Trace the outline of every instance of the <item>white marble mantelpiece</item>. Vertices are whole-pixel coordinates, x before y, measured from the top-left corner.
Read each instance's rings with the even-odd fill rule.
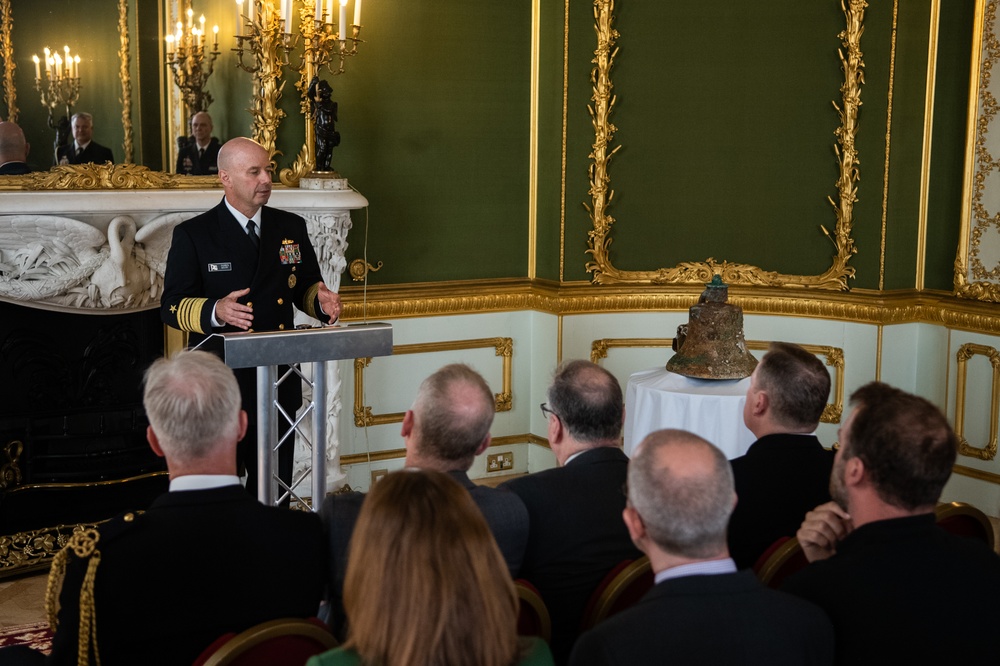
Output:
[[[158,308],[166,257],[174,225],[216,206],[223,198],[222,188],[197,189],[153,189],[0,191],[0,299],[29,307],[83,314],[117,314]],[[347,236],[351,228],[350,211],[367,207],[367,199],[355,190],[310,190],[275,186],[268,205],[303,216],[327,286],[337,291],[346,263]],[[337,433],[341,402],[341,385],[337,363],[327,363],[327,456],[333,463],[338,451]],[[343,477],[338,465],[329,464],[327,487],[335,486]],[[296,450],[296,475],[309,456]],[[316,322],[297,312],[296,323]],[[311,495],[311,489],[298,488],[303,495]]]

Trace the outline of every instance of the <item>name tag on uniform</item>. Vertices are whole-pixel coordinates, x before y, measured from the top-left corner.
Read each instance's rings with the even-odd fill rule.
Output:
[[[226,272],[232,270],[232,264],[229,262],[222,263],[208,263],[208,272]]]

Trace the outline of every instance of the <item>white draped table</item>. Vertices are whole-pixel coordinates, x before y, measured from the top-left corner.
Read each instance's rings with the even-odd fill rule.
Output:
[[[624,433],[624,452],[630,456],[633,449],[646,435],[656,430],[667,428],[688,430],[704,438],[718,447],[731,459],[743,455],[756,439],[743,423],[743,410],[746,392],[750,384],[750,377],[740,380],[712,380],[689,378],[658,367],[632,374],[627,382]]]

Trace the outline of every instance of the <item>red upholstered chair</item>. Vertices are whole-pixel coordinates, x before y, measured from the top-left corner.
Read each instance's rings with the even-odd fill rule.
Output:
[[[581,631],[587,631],[603,620],[634,605],[653,587],[654,577],[648,557],[644,556],[635,560],[626,560],[620,563],[608,573],[592,594],[585,610],[581,624]]]
[[[317,619],[286,618],[261,623],[238,634],[230,633],[223,635],[202,652],[192,666],[271,666],[275,664],[286,666],[302,666],[310,657],[337,647],[338,643],[324,623]]]
[[[754,566],[753,569],[759,579],[766,585],[777,590],[787,577],[808,565],[808,561],[797,539],[793,537],[782,537],[769,547]]]
[[[551,620],[550,615],[537,589],[528,581],[524,579],[516,579],[514,583],[519,599],[519,609],[517,625],[517,633],[521,636],[537,637],[547,642],[551,639]]]
[[[946,504],[939,504],[935,510],[937,524],[950,533],[981,540],[992,549],[996,549],[994,530],[989,518],[979,509],[969,504],[960,502],[953,502]]]

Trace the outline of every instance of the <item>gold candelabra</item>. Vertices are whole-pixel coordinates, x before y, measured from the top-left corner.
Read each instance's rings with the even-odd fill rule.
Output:
[[[356,54],[360,38],[360,0],[354,0],[354,24],[348,25],[346,18],[347,0],[303,0],[300,8],[298,32],[292,32],[294,0],[237,0],[237,20],[236,51],[239,67],[254,76],[253,124],[252,137],[264,146],[272,157],[280,153],[275,148],[278,125],[285,114],[278,106],[283,85],[278,83],[283,67],[290,65],[289,55],[302,39],[303,49],[298,68],[299,78],[295,85],[301,96],[300,110],[308,118],[312,113],[311,102],[308,91],[311,80],[325,66],[332,76],[343,73],[346,58]],[[315,130],[311,122],[306,122],[306,140],[292,168],[281,171],[281,182],[295,186],[301,177],[315,167]],[[338,21],[334,23],[334,8],[339,5]],[[245,13],[243,5],[245,1],[250,2]]]
[[[180,90],[189,118],[199,111],[205,111],[214,99],[205,88],[207,81],[213,72],[215,59],[220,55],[218,39],[218,26],[213,26],[213,43],[209,51],[205,15],[201,16],[198,22],[194,22],[194,13],[189,0],[185,4],[186,24],[179,20],[176,25],[176,33],[166,36],[166,64],[171,69],[174,81]]]
[[[32,57],[35,69],[35,89],[39,92],[42,106],[47,107],[49,127],[56,130],[55,148],[63,145],[68,141],[70,126],[69,118],[72,114],[72,108],[78,100],[81,85],[79,73],[80,55],[72,55],[68,45],[63,48],[63,55],[52,51],[48,47],[44,48],[44,64],[37,54]],[[65,114],[57,121],[53,120],[53,110],[60,106],[65,107]]]

